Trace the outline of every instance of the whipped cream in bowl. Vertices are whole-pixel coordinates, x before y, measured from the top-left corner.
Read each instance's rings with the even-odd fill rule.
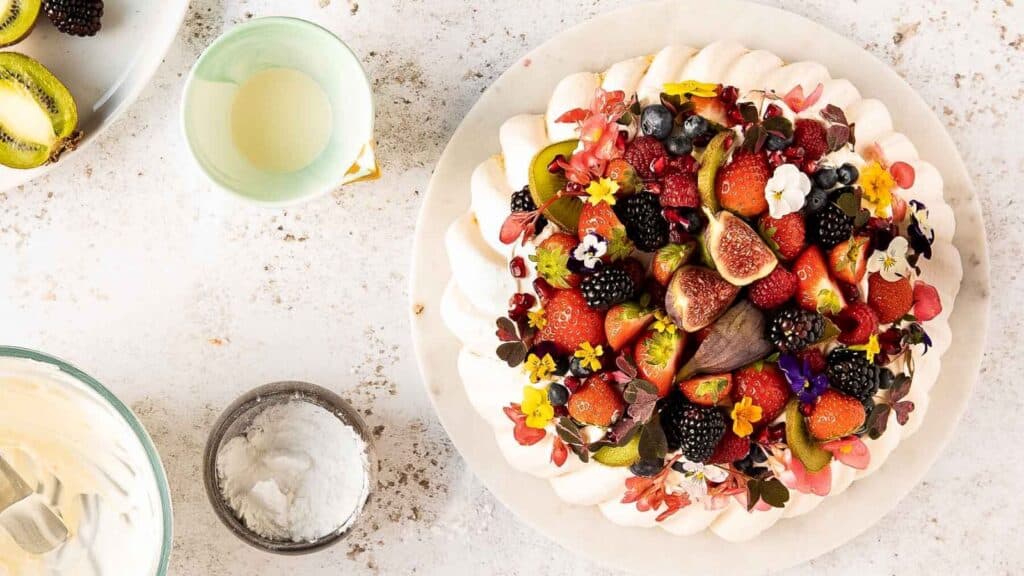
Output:
[[[14,347],[0,347],[0,452],[22,478],[61,516],[69,531],[68,542],[52,552],[38,557],[22,550],[7,532],[0,530],[0,576],[163,576],[167,573],[172,537],[172,517],[168,484],[155,447],[139,421],[130,410],[98,382],[71,365],[42,353]]]

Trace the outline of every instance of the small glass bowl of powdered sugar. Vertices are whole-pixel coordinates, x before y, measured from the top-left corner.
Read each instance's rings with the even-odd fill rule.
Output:
[[[204,458],[204,481],[208,497],[220,520],[239,538],[258,549],[279,554],[304,554],[319,551],[336,543],[346,535],[359,517],[375,484],[377,464],[371,436],[359,414],[339,396],[319,386],[301,382],[278,382],[251,390],[229,406],[215,424],[207,443]]]

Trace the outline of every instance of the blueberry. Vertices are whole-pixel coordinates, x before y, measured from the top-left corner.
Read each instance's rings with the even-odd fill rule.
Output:
[[[692,141],[697,139],[704,135],[710,127],[708,121],[704,118],[698,115],[692,115],[683,122],[683,134]]]
[[[569,360],[569,370],[572,375],[581,378],[585,378],[593,374],[593,371],[581,364],[581,359],[574,356]]]
[[[790,146],[792,140],[783,137],[776,134],[768,134],[765,141],[765,148],[769,151],[780,151],[784,150]]]
[[[671,465],[672,469],[677,472],[684,474],[688,473],[687,472],[684,467],[684,462],[680,461],[677,461]]]
[[[853,185],[859,178],[859,173],[856,167],[850,164],[844,164],[837,170],[838,182],[843,185]]]
[[[679,133],[669,137],[665,144],[669,153],[675,156],[682,156],[691,154],[693,147],[692,141],[683,134]]]
[[[649,106],[642,111],[641,118],[641,129],[644,134],[655,138],[662,141],[670,135],[673,127],[673,114],[664,106],[659,104]]]
[[[757,445],[753,445],[750,452],[748,456],[753,462],[759,464],[767,461],[767,456],[764,450]]]
[[[879,389],[890,389],[894,381],[895,377],[892,371],[886,368],[882,368],[879,372]]]
[[[826,190],[829,190],[835,187],[838,181],[838,173],[835,168],[827,167],[822,167],[814,173],[814,183],[819,187]]]
[[[630,470],[635,476],[649,477],[653,477],[662,471],[664,467],[664,461],[660,459],[644,459],[637,462],[630,466]]]
[[[829,200],[827,192],[819,188],[814,188],[806,198],[805,203],[805,208],[808,214],[815,214],[825,207]]]
[[[568,389],[564,386],[557,383],[552,383],[548,389],[548,401],[554,406],[564,406],[568,402],[570,394]]]
[[[678,223],[683,232],[692,235],[696,235],[703,229],[704,225],[703,219],[697,210],[682,209],[678,211]]]

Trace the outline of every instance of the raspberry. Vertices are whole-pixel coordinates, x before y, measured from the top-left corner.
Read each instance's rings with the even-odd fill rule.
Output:
[[[691,173],[673,173],[665,177],[662,183],[662,192],[659,198],[662,206],[671,207],[698,208],[700,204],[700,200],[697,182],[697,178]]]
[[[841,333],[838,340],[844,344],[851,345],[858,345],[867,343],[872,335],[877,332],[879,322],[876,313],[866,304],[862,302],[855,302],[843,310],[835,319]]]
[[[631,164],[639,176],[644,179],[650,179],[654,177],[653,164],[656,159],[667,156],[667,153],[662,142],[652,137],[646,136],[639,136],[627,145],[624,155],[625,160]]]
[[[804,160],[818,161],[829,149],[826,130],[823,124],[817,120],[809,119],[798,119],[794,131],[794,138],[795,146],[804,148]]]
[[[750,287],[748,297],[755,306],[764,310],[770,310],[780,306],[792,298],[796,293],[798,286],[798,279],[794,274],[781,266],[777,266],[770,275],[756,282]]]

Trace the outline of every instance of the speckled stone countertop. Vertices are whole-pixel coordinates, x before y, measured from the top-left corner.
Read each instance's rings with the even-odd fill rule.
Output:
[[[151,85],[123,119],[88,149],[72,156],[43,179],[0,195],[0,342],[38,348],[67,359],[108,385],[137,411],[161,452],[172,486],[176,531],[171,573],[185,575],[284,574],[595,574],[609,573],[553,545],[521,524],[474,479],[436,421],[417,376],[406,318],[410,242],[422,193],[446,141],[478,96],[514,59],[571,24],[630,1],[489,0],[474,7],[452,0],[193,0],[186,24]],[[991,241],[993,302],[989,344],[978,386],[956,438],[922,485],[879,524],[849,544],[789,573],[794,574],[929,574],[939,565],[948,573],[1024,574],[1024,528],[1016,477],[1024,476],[1019,439],[1024,435],[1019,375],[1024,280],[1017,275],[1024,237],[1017,196],[1024,158],[1017,122],[1024,118],[1024,10],[1012,0],[775,0],[766,2],[803,14],[854,39],[905,76],[945,121],[977,182]],[[249,208],[218,194],[193,170],[178,131],[177,106],[185,75],[201,50],[227,27],[252,17],[282,13],[315,19],[340,34],[362,56],[376,90],[381,181],[352,187],[291,210]],[[383,466],[379,496],[351,537],[334,549],[307,558],[278,558],[256,553],[227,533],[207,506],[200,475],[202,446],[217,414],[236,396],[253,386],[281,379],[303,379],[333,388],[352,401],[378,437]]]

